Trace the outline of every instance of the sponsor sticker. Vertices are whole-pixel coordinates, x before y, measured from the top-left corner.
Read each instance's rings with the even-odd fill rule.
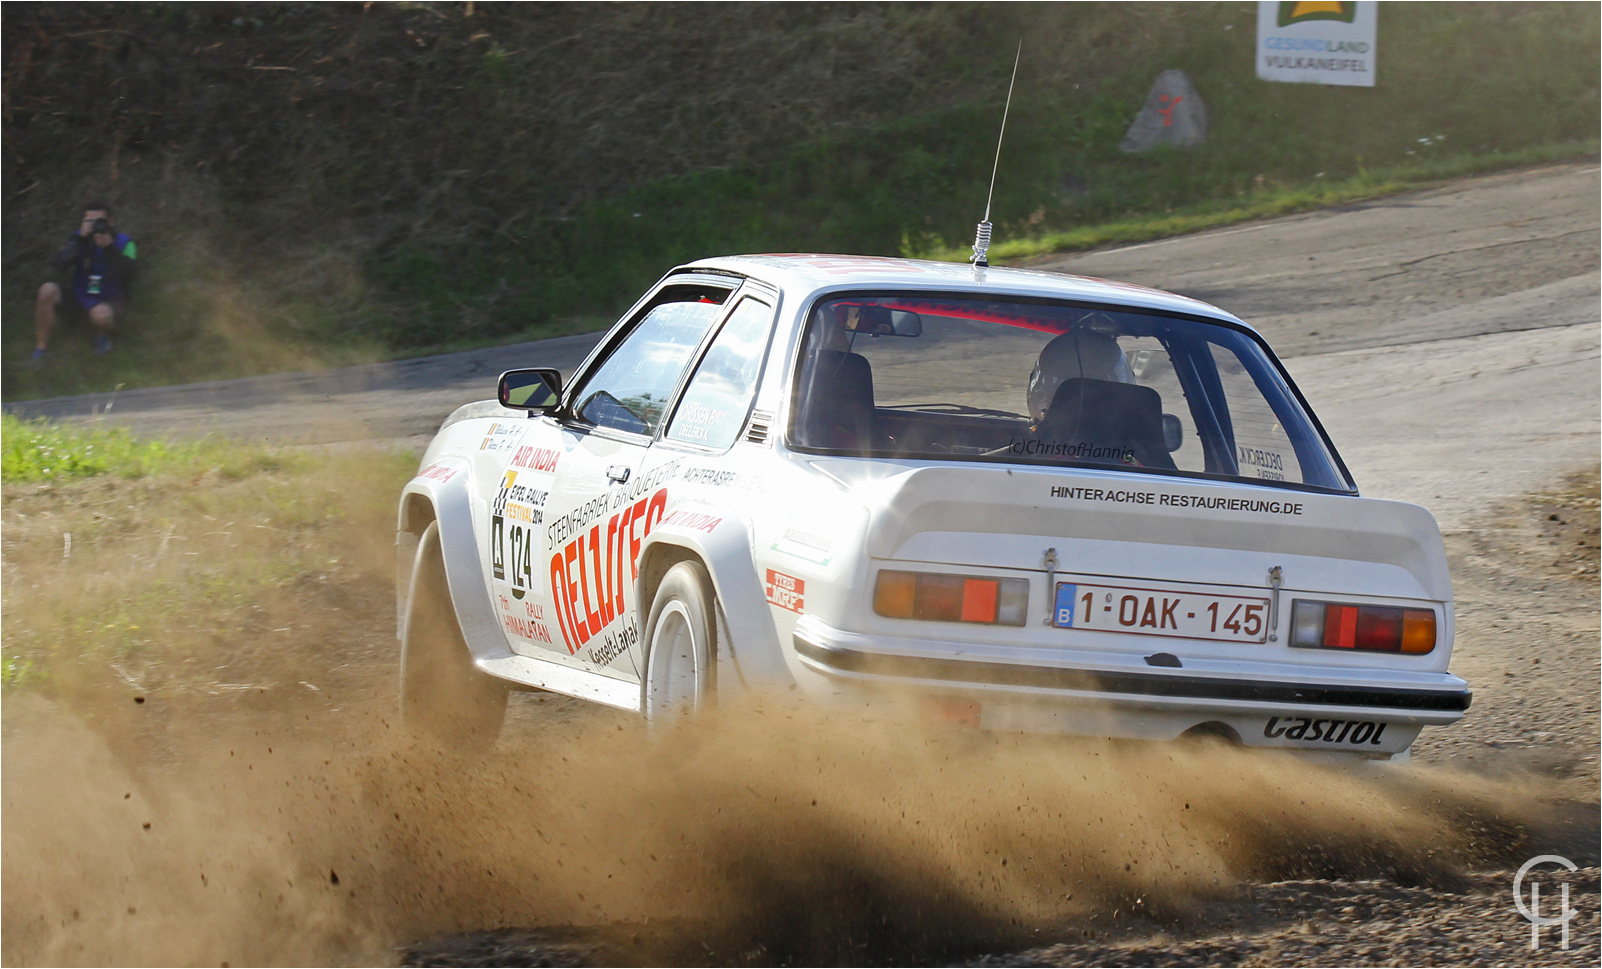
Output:
[[[1051,498],[1101,503],[1144,505],[1179,508],[1209,509],[1252,512],[1273,515],[1303,515],[1304,505],[1300,502],[1260,499],[1231,498],[1203,495],[1180,494],[1134,489],[1109,489],[1069,486],[1054,486],[1049,489]]]
[[[519,481],[519,475],[527,473],[507,469],[491,506],[490,555],[494,579],[510,582],[512,596],[520,600],[533,589],[532,570],[533,550],[543,518],[548,492]]]
[[[664,516],[668,495],[663,487],[647,498],[642,497],[611,515],[605,522],[597,521],[586,530],[578,529],[571,540],[556,549],[549,564],[551,585],[560,629],[570,654],[575,654],[627,610],[625,595],[638,576],[638,558],[643,541]]]
[[[560,457],[560,452],[550,449],[526,445],[518,447],[509,464],[512,467],[537,472],[555,473]]]
[[[832,557],[833,540],[829,537],[803,526],[791,526],[786,528],[780,538],[770,546],[771,550],[819,565],[827,565]]]
[[[674,428],[675,432],[687,439],[697,441],[706,441],[715,425],[725,417],[728,412],[705,405],[692,403],[681,407],[675,419]]]
[[[710,533],[722,522],[723,518],[707,514],[680,510],[672,513],[662,520],[661,525],[675,525],[685,528],[691,528]]]
[[[598,666],[609,666],[638,642],[638,630],[632,617],[617,630],[603,635],[600,642],[590,645],[588,657],[589,661]]]
[[[511,600],[504,596],[497,596],[502,615],[503,627],[508,634],[527,640],[551,644],[552,641],[542,605],[529,600],[521,601],[515,605]]]
[[[760,481],[755,476],[737,471],[700,467],[691,467],[683,470],[681,477],[686,483],[719,487],[732,487],[744,490],[761,490]]]
[[[804,580],[767,568],[765,587],[767,601],[772,604],[799,614],[803,612],[805,584]]]
[[[1323,718],[1287,717],[1270,717],[1265,725],[1263,736],[1273,739],[1281,738],[1302,743],[1318,743],[1356,745],[1380,745],[1387,724],[1383,722]]]

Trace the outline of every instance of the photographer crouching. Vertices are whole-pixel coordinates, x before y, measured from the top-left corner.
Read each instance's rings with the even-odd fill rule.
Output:
[[[50,335],[60,314],[87,319],[92,329],[94,350],[98,354],[108,353],[112,347],[111,332],[126,312],[126,303],[137,272],[137,246],[128,235],[115,230],[110,205],[100,200],[85,204],[80,227],[53,259],[56,270],[61,271],[71,268],[70,295],[64,295],[62,286],[53,281],[41,285],[36,302],[36,345],[29,364],[35,368],[45,362]]]

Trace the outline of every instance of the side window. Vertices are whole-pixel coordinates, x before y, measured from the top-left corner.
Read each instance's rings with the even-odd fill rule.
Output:
[[[1160,395],[1165,424],[1172,424],[1170,417],[1177,421],[1180,441],[1178,448],[1170,453],[1177,470],[1205,471],[1205,456],[1191,410],[1168,351],[1157,338],[1122,336],[1117,340],[1124,353],[1131,382],[1154,389]]]
[[[660,302],[649,309],[619,345],[592,371],[577,393],[574,411],[580,420],[594,425],[646,435],[654,434],[665,406],[693,352],[722,310],[720,293],[718,300],[703,294],[691,299]]]
[[[1234,450],[1239,474],[1243,477],[1303,483],[1303,475],[1290,438],[1242,362],[1232,350],[1216,344],[1210,344],[1217,368],[1234,437]]]
[[[742,426],[754,391],[773,314],[772,306],[752,298],[741,301],[714,340],[694,373],[665,436],[669,439],[723,449],[732,445]]]

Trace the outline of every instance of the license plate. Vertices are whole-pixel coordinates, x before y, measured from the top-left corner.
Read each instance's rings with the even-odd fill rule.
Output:
[[[1266,642],[1269,599],[1194,593],[1153,588],[1057,583],[1052,624],[1057,627],[1167,637],[1233,642],[1260,643]]]

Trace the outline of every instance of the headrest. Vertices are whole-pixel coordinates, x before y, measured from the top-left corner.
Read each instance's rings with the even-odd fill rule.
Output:
[[[1126,383],[1085,378],[1072,378],[1063,381],[1059,386],[1046,413],[1046,422],[1055,424],[1068,415],[1087,411],[1104,418],[1115,415],[1126,422],[1139,425],[1150,421],[1161,434],[1161,396],[1152,388]]]
[[[865,399],[871,403],[873,394],[872,369],[866,358],[853,352],[826,350],[818,353],[815,372],[817,385],[813,391],[849,395]]]

